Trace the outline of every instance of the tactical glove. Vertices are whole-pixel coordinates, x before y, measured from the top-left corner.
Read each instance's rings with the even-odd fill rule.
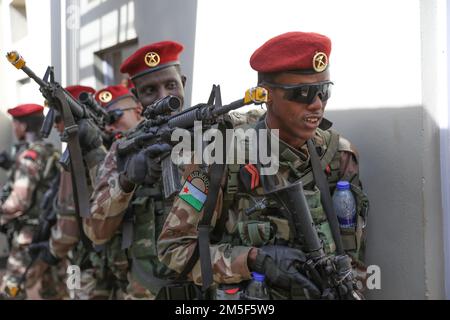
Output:
[[[94,150],[102,146],[103,141],[102,140],[102,134],[99,128],[94,124],[93,124],[91,120],[83,119],[78,122],[79,138],[80,145],[82,152],[82,154],[85,155]]]
[[[29,253],[32,258],[38,257],[45,262],[50,265],[57,265],[60,260],[60,259],[54,256],[50,251],[49,242],[47,241],[42,241],[44,242],[33,243],[29,245],[28,250]]]
[[[163,143],[156,143],[142,150],[138,153],[129,158],[125,165],[125,169],[123,173],[127,180],[132,183],[138,185],[145,183],[151,185],[158,181],[161,176],[161,158],[168,155],[167,154],[171,149],[170,145]]]
[[[9,170],[12,166],[14,162],[11,158],[8,152],[6,151],[4,151],[0,153],[0,167],[4,169],[5,170]]]
[[[266,275],[266,278],[269,284],[274,287],[278,287],[287,291],[291,291],[292,288],[297,287],[306,291],[310,298],[316,299],[320,298],[321,294],[319,288],[296,268],[296,264],[300,264],[305,262],[306,258],[303,252],[299,250],[283,246],[264,246],[259,250],[254,262],[249,266],[252,270]]]

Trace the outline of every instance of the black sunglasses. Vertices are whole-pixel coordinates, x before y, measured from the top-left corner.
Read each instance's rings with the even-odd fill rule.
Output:
[[[110,125],[114,124],[116,122],[123,116],[124,112],[124,111],[128,110],[135,109],[135,107],[131,107],[127,108],[119,109],[112,110],[107,112],[109,117],[108,118],[107,124]]]
[[[302,103],[310,104],[314,101],[317,96],[323,101],[327,101],[331,95],[331,88],[334,83],[330,81],[325,81],[321,82],[307,84],[287,85],[265,82],[262,84],[266,84],[271,87],[283,89],[285,92],[284,99],[295,102]]]

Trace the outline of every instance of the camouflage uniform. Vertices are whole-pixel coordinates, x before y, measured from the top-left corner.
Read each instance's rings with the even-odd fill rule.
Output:
[[[216,226],[221,216],[225,214],[225,224],[214,231],[221,240],[210,245],[214,282],[221,284],[236,284],[251,278],[250,271],[247,262],[248,254],[251,248],[269,244],[288,244],[292,236],[288,222],[285,218],[267,210],[257,211],[249,216],[244,213],[246,209],[253,207],[255,202],[262,198],[263,190],[255,165],[247,170],[248,165],[228,165],[226,175],[223,180],[212,220],[212,228]],[[353,258],[355,267],[363,270],[364,235],[363,222],[364,208],[368,206],[367,198],[361,189],[358,173],[358,155],[353,145],[334,131],[317,129],[314,140],[319,151],[332,192],[338,179],[350,181],[352,190],[357,197],[358,207],[358,226],[353,231],[343,235],[344,247]],[[197,244],[198,231],[197,226],[203,215],[203,211],[199,211],[178,196],[175,201],[158,240],[158,251],[160,259],[170,268],[180,273],[183,271]],[[306,144],[298,151],[280,140],[280,167],[276,177],[280,185],[287,185],[299,179],[303,181],[306,196],[320,237],[324,244],[326,253],[334,253],[335,247],[329,225],[321,204],[319,191],[315,185]],[[205,182],[191,177],[207,173],[205,169],[195,165],[185,166],[183,178],[190,180],[199,190],[205,190]],[[203,283],[198,260],[188,277],[197,284]],[[267,128],[263,119],[256,128]],[[285,299],[289,295],[280,295]]]
[[[119,183],[119,174],[116,155],[117,141],[111,148],[99,170],[91,209],[92,217],[84,220],[84,226],[87,236],[96,244],[103,244],[109,241],[113,235],[120,231],[123,226],[132,219],[133,230],[132,243],[128,249],[128,257],[131,261],[131,269],[128,275],[129,284],[127,290],[127,299],[154,299],[163,285],[159,284],[152,286],[143,286],[147,282],[144,274],[156,276],[163,279],[170,275],[170,271],[158,261],[156,250],[156,240],[170,206],[170,202],[165,204],[162,200],[162,192],[160,183],[153,186],[139,186],[133,192],[127,193],[122,190]],[[127,211],[128,213],[125,222],[124,217]]]
[[[2,289],[3,293],[5,289],[13,288],[17,285],[20,279],[31,259],[27,251],[27,247],[31,242],[33,234],[36,230],[38,225],[39,209],[39,204],[45,191],[49,188],[51,182],[57,170],[55,164],[59,156],[51,144],[44,144],[42,141],[37,141],[30,144],[27,149],[19,154],[16,160],[11,186],[11,192],[1,205],[1,224],[10,223],[14,223],[14,233],[11,246],[10,254],[8,258],[6,273],[3,278]],[[37,281],[39,277],[33,277],[33,274],[38,274],[32,270],[40,267],[36,265],[31,268],[26,283],[26,287],[32,287]],[[56,287],[55,278],[47,274],[44,279],[43,287]],[[23,290],[20,290],[16,298],[25,298],[27,293]],[[54,272],[50,268],[47,272]],[[15,292],[11,292],[13,296]]]
[[[129,274],[128,299],[154,299],[162,287],[168,283],[164,280],[174,275],[157,259],[156,241],[173,201],[163,200],[163,194],[162,183],[158,183],[152,186],[139,186],[133,192],[125,193],[120,186],[116,154],[117,142],[111,148],[103,164],[99,170],[97,184],[94,192],[91,210],[92,218],[84,220],[86,233],[93,242],[100,244],[108,240],[112,234],[132,220],[134,227],[133,241],[128,251],[132,269]],[[266,111],[260,109],[247,112],[230,114],[231,121],[241,124],[252,123]],[[158,279],[150,279],[152,274]]]

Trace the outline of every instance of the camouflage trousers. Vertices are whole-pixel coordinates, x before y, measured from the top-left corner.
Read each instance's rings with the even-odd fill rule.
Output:
[[[128,281],[129,283],[127,287],[126,292],[124,299],[127,300],[154,300],[157,296],[151,292],[143,286],[135,279],[133,277],[130,271],[128,274]]]
[[[10,299],[19,300],[28,298],[26,290],[35,286],[39,280],[41,283],[39,294],[42,299],[62,299],[65,295],[65,289],[64,276],[65,270],[64,263],[60,263],[59,265],[50,267],[42,261],[38,260],[33,263],[29,269],[25,280],[20,283],[21,279],[32,260],[27,250],[35,230],[35,226],[24,226],[19,231],[14,233],[6,267],[6,272],[2,279],[0,287],[0,291],[5,298]]]
[[[80,266],[80,287],[71,292],[71,298],[77,300],[89,300],[124,299],[128,282],[127,278],[128,266],[128,261],[124,251],[119,250],[120,239],[114,239],[97,251],[90,249],[86,249],[81,242],[77,248],[75,264]]]
[[[114,276],[110,274],[106,275],[99,275],[99,271],[94,268],[89,269],[81,270],[80,281],[80,285],[79,289],[75,289],[69,292],[71,299],[76,300],[120,300],[124,299],[124,292],[120,286],[116,282]]]

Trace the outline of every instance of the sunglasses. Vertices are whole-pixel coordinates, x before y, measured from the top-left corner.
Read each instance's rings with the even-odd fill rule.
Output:
[[[127,108],[119,109],[112,110],[107,112],[109,117],[108,116],[107,125],[111,125],[115,123],[123,116],[124,112],[124,111],[129,110],[135,109],[135,107],[131,107]]]
[[[293,85],[285,85],[273,83],[269,83],[265,82],[270,87],[283,89],[285,92],[284,99],[295,102],[300,103],[304,103],[309,104],[313,103],[317,95],[323,101],[327,101],[331,95],[331,88],[334,83],[330,81],[325,81],[316,83]]]

